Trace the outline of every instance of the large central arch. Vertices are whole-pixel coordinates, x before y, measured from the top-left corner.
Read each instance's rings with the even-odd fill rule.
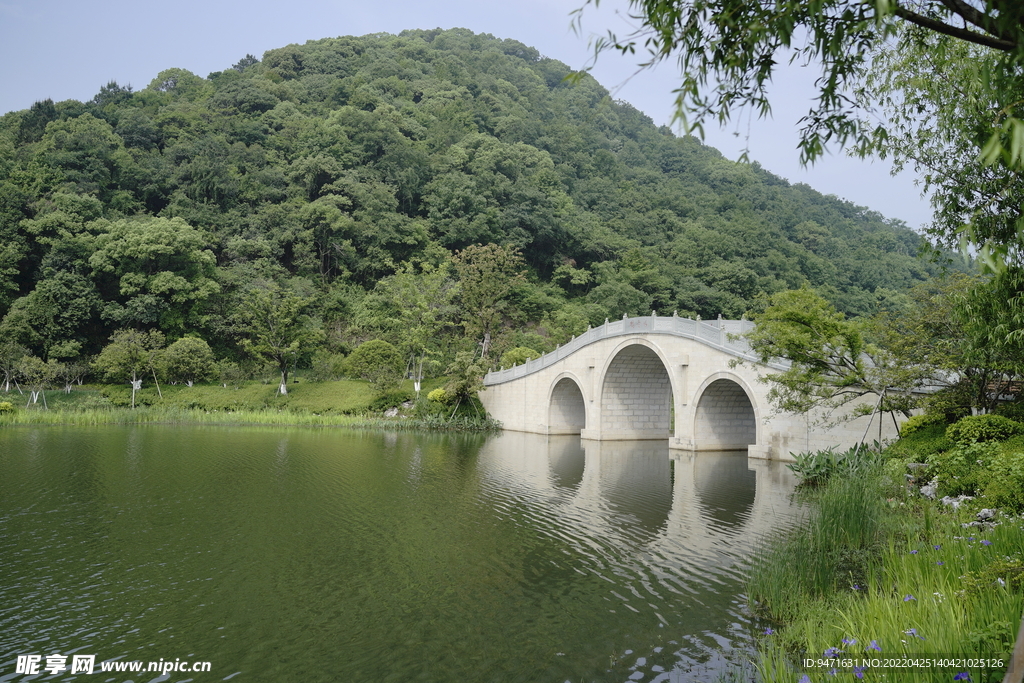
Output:
[[[752,402],[745,387],[732,378],[724,377],[722,372],[710,379],[701,392],[696,408],[693,428],[694,442],[697,450],[746,450],[749,446],[757,443],[757,416]]]
[[[664,363],[658,354],[646,345],[635,343],[625,346],[616,352],[606,370],[601,391],[601,430],[603,438],[638,439],[668,439],[672,431],[671,381]]]

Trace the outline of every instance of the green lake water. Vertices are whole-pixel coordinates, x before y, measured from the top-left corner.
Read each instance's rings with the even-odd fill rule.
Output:
[[[579,438],[504,433],[498,436],[372,433],[335,429],[146,426],[130,427],[0,429],[0,683],[52,678],[15,673],[18,655],[95,654],[97,671],[92,674],[57,674],[56,679],[86,681],[467,682],[713,681],[727,661],[742,662],[758,627],[747,615],[742,591],[750,554],[767,532],[793,524],[800,512],[789,500],[795,482],[783,466],[727,453],[673,454],[663,442],[581,442]],[[99,673],[101,661],[210,661],[209,673]]]

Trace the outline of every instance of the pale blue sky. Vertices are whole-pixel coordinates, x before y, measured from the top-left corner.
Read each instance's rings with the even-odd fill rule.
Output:
[[[570,30],[570,14],[584,0],[443,0],[293,0],[287,4],[252,0],[181,0],[171,3],[119,0],[0,0],[0,63],[8,65],[0,79],[0,113],[27,108],[36,100],[90,99],[110,79],[141,89],[164,68],[181,67],[203,76],[231,66],[248,52],[259,57],[265,50],[326,37],[382,32],[395,33],[408,28],[463,27],[521,41],[576,69],[587,65],[591,56],[588,39],[611,28],[622,34],[629,30],[625,0],[604,0],[597,9],[585,10],[581,36]],[[930,219],[930,210],[909,173],[891,178],[888,163],[851,160],[838,150],[807,170],[798,164],[796,122],[808,108],[815,74],[795,67],[776,77],[773,119],[765,121],[738,119],[723,131],[708,127],[705,141],[734,160],[746,144],[761,166],[793,182],[803,182],[826,194],[834,194],[918,228]],[[592,73],[604,85],[661,124],[670,122],[677,76],[670,64],[636,75],[635,60],[608,53],[599,59]]]

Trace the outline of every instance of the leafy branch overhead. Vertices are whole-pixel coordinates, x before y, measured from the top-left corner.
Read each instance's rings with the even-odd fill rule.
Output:
[[[754,352],[762,363],[789,361],[788,369],[766,375],[764,380],[770,384],[769,399],[781,411],[799,413],[820,412],[822,420],[828,422],[839,408],[856,404],[849,417],[872,412],[879,406],[883,412],[897,411],[908,414],[913,404],[912,390],[929,374],[926,368],[900,362],[892,353],[867,341],[863,323],[848,320],[823,298],[808,288],[773,294],[763,312],[753,317],[757,326],[745,335]],[[865,396],[874,397],[869,401],[860,401]]]
[[[869,146],[872,134],[859,124],[853,91],[869,67],[873,52],[886,44],[902,26],[913,26],[999,52],[991,73],[997,78],[1019,78],[1019,68],[1024,62],[1024,6],[1013,0],[986,0],[977,4],[953,0],[783,0],[767,3],[738,0],[631,0],[630,6],[641,27],[623,38],[612,34],[596,42],[596,51],[615,50],[632,55],[639,49],[646,53],[645,67],[669,60],[677,61],[682,81],[677,91],[677,111],[687,131],[701,131],[705,120],[728,121],[736,109],[751,107],[762,117],[771,112],[766,88],[782,59],[819,66],[816,103],[803,119],[800,146],[802,160],[811,161],[821,156],[828,141]]]

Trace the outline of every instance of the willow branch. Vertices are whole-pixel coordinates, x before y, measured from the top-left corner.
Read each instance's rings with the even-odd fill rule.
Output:
[[[1012,52],[1017,48],[1017,44],[1011,41],[975,32],[967,29],[951,26],[943,22],[922,15],[897,5],[893,11],[895,15],[909,22],[924,28],[962,40],[1005,52]]]

